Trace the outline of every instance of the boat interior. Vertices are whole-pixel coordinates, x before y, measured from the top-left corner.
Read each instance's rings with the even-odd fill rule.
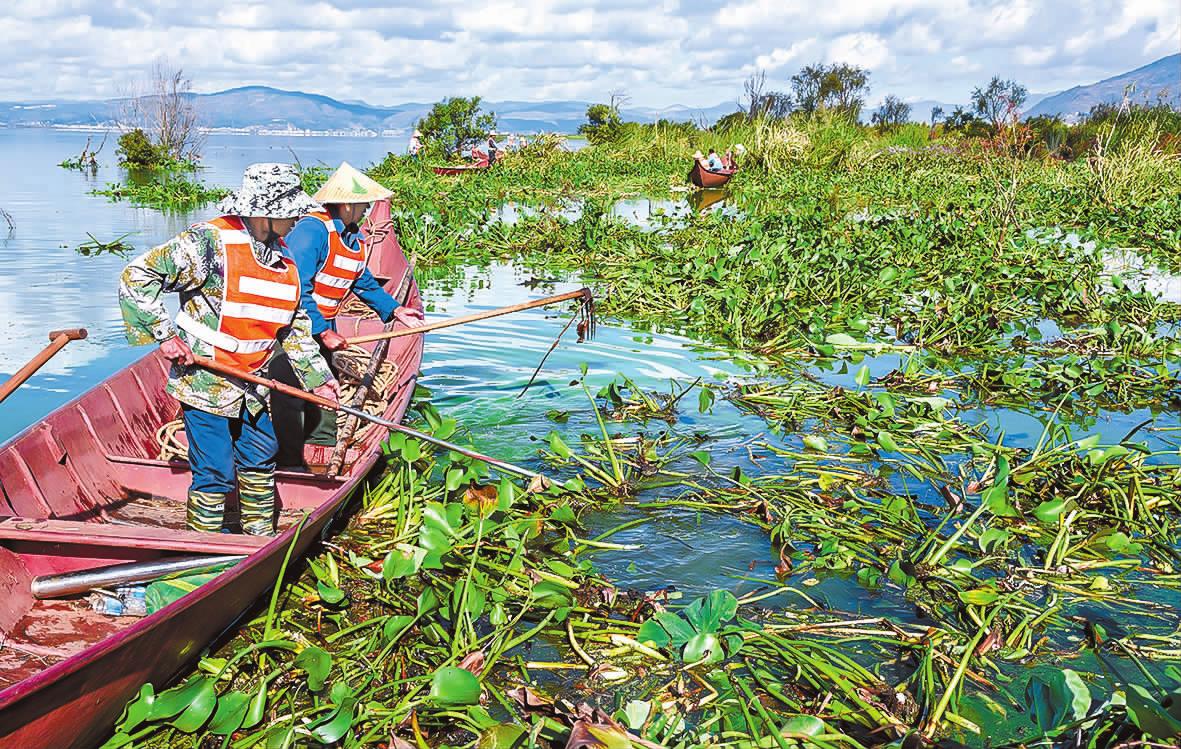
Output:
[[[185,502],[190,479],[187,460],[161,460],[158,429],[179,417],[179,403],[165,392],[168,364],[156,350],[60,408],[0,448],[0,689],[6,688],[132,624],[136,618],[110,616],[93,611],[84,594],[55,600],[35,600],[30,589],[33,578],[178,556],[254,553],[273,540],[236,533],[201,533],[185,527]],[[365,469],[387,432],[373,425],[362,425],[351,442],[339,477],[325,475],[334,448],[309,446],[305,452],[308,469],[277,471],[279,533],[295,525],[305,512],[337,498],[355,483],[354,470]],[[413,336],[393,340],[385,358],[397,367],[396,383],[389,395],[414,385],[421,348]],[[345,336],[380,331],[379,320],[340,317],[337,324]],[[226,526],[234,529],[236,511],[232,495],[226,514]],[[398,418],[396,397],[385,403],[385,417]]]

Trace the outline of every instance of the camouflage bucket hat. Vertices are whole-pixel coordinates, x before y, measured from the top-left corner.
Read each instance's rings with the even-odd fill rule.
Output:
[[[241,187],[218,204],[218,210],[225,214],[247,217],[280,219],[297,218],[312,212],[321,211],[322,207],[303,190],[299,173],[293,165],[281,163],[261,163],[248,166],[244,173]]]

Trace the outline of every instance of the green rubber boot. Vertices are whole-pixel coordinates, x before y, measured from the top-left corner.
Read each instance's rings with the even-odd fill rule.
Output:
[[[238,477],[240,514],[242,530],[247,534],[259,536],[275,535],[274,515],[276,506],[275,495],[275,481],[273,472],[239,471]]]
[[[220,532],[223,522],[226,494],[206,492],[189,489],[188,496],[186,518],[187,527],[191,530],[203,532],[215,533]]]

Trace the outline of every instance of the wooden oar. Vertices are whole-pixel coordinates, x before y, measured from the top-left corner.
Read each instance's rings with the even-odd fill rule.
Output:
[[[0,386],[0,403],[4,400],[48,361],[71,341],[85,339],[89,332],[84,328],[60,330],[49,333],[50,344]]]
[[[193,358],[197,365],[224,375],[263,386],[297,399],[303,400],[329,410],[336,410],[379,425],[482,462],[500,470],[530,479],[530,491],[543,491],[553,483],[542,474],[485,455],[358,409],[316,395],[269,378],[245,373],[207,358],[198,356]]]
[[[593,297],[588,287],[578,290],[501,308],[430,323],[421,326],[359,336],[346,340],[350,344],[357,344],[423,333],[505,315],[525,310],[546,306],[567,300],[582,299],[587,312],[587,329],[579,332],[587,337],[593,336],[594,329],[593,318]]]

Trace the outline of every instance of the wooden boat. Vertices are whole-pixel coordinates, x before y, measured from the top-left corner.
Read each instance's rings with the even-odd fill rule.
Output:
[[[724,185],[737,173],[737,169],[717,170],[710,170],[703,167],[699,162],[695,161],[693,166],[688,175],[688,179],[694,186],[705,188],[716,188]]]
[[[278,471],[279,535],[272,538],[194,532],[185,529],[185,497],[190,478],[186,461],[158,461],[157,429],[178,415],[178,403],[165,393],[167,363],[155,350],[0,446],[0,747],[7,749],[91,748],[107,739],[124,705],[146,681],[161,688],[189,667],[204,647],[231,626],[276,580],[284,555],[292,545],[298,555],[316,541],[378,459],[385,430],[358,430],[359,439],[347,454],[344,471],[336,479],[309,471]],[[246,558],[197,590],[145,618],[111,617],[92,611],[84,597],[34,601],[30,588],[31,577],[195,554],[249,554]],[[394,339],[386,358],[398,366],[398,378],[383,416],[400,421],[409,403],[422,355],[422,335]],[[391,292],[406,278],[408,303],[421,309],[421,300],[398,242],[391,232],[374,250],[369,267]],[[381,331],[379,320],[340,317],[339,326],[345,336]],[[332,448],[308,448],[309,465],[326,464]],[[296,524],[306,514],[302,531],[295,535]]]
[[[469,164],[449,166],[432,166],[431,169],[437,174],[445,176],[451,176],[460,175],[489,168],[491,165],[488,155],[479,149],[473,149],[472,154],[473,163]]]
[[[431,169],[437,174],[445,176],[453,176],[476,172],[488,169],[491,165],[486,161],[482,161],[471,164],[448,166],[432,166]]]

